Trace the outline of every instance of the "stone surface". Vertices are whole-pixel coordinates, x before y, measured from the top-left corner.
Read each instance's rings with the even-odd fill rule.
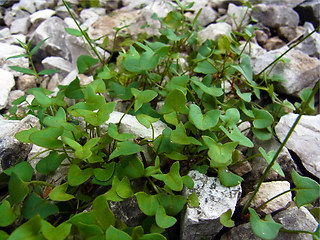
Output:
[[[135,116],[129,115],[131,114],[126,114],[122,120],[119,128],[119,132],[122,133],[130,133],[137,137],[138,138],[152,138],[152,130],[151,128],[147,128],[139,123]],[[110,115],[110,116],[105,125],[102,126],[102,131],[106,131],[108,123],[112,123],[117,124],[122,116],[124,116],[122,112],[113,111]],[[167,126],[167,125],[162,122],[160,120],[154,123],[153,122],[154,134],[154,138],[157,138]]]
[[[283,57],[291,60],[289,63],[278,62],[272,70],[270,76],[276,73],[282,75],[287,81],[279,83],[274,90],[280,93],[284,93],[290,95],[298,96],[300,91],[307,87],[313,87],[316,83],[320,77],[320,62],[318,59],[310,57],[306,54],[298,50],[293,49]],[[285,47],[280,49],[271,51],[265,54],[258,56],[252,63],[252,69],[254,74],[257,74],[284,52],[287,48]]]
[[[279,26],[278,32],[279,36],[284,39],[288,41],[288,42],[293,41],[296,39],[297,39],[303,35],[305,31],[305,28],[301,26],[294,27],[286,26],[281,26],[280,28]]]
[[[266,41],[263,45],[264,48],[269,51],[272,50],[278,49],[286,45],[286,43],[277,36],[270,38],[266,40]]]
[[[272,5],[258,4],[256,7],[257,11],[252,11],[252,16],[265,26],[268,27],[275,29],[279,28],[281,26],[297,26],[299,22],[299,17],[298,13],[293,10],[292,8],[288,8],[287,6],[277,5]]]
[[[261,2],[265,3],[263,4],[279,5],[283,5],[287,7],[293,8],[304,2],[306,0],[262,0]],[[252,2],[257,2],[254,0],[249,0]]]
[[[227,20],[229,24],[231,24],[233,30],[238,30],[242,29],[247,26],[250,21],[250,17],[251,11],[248,7],[242,6],[237,6],[234,4],[230,3],[227,11],[228,18]]]
[[[29,17],[25,17],[23,18],[19,18],[15,20],[11,23],[10,32],[13,34],[18,33],[27,34],[30,26],[31,25]]]
[[[62,57],[51,56],[42,60],[41,64],[42,63],[45,69],[57,69],[62,76],[66,76],[67,74],[73,70],[73,68],[72,64],[68,61],[62,58]]]
[[[1,172],[6,169],[12,166],[20,159],[25,160],[30,152],[32,146],[29,144],[22,143],[15,139],[14,135],[18,132],[28,129],[32,126],[39,126],[39,121],[35,116],[29,115],[20,121],[16,120],[0,120],[0,170]]]
[[[319,60],[320,56],[320,33],[316,32],[309,37],[296,47],[296,49],[298,49],[312,57],[317,57]],[[308,22],[307,21],[304,25],[304,27],[306,30],[304,36],[308,35],[310,33],[314,30],[314,28],[312,24]]]
[[[288,141],[286,145],[287,148],[295,152],[300,158],[305,168],[311,173],[319,178],[320,178],[320,150],[319,146],[320,138],[320,115],[310,116],[304,115],[300,120],[294,131]],[[297,114],[291,113],[282,117],[278,123],[275,128],[276,134],[281,141],[283,141],[287,133],[294,122],[298,116]]]
[[[196,192],[200,205],[196,208],[192,208],[188,205],[182,214],[180,234],[181,240],[194,240],[199,239],[202,237],[210,239],[213,239],[216,234],[221,230],[223,226],[219,221],[219,217],[230,209],[234,212],[238,198],[241,194],[241,186],[239,185],[232,187],[224,187],[220,182],[218,178],[213,177],[209,177],[200,173],[197,171],[191,171],[188,175],[194,180],[194,188],[190,190],[188,189],[184,189],[184,194],[187,198],[192,192]]]
[[[313,27],[318,27],[320,23],[320,4],[319,0],[309,0],[305,1],[301,4],[295,9],[303,20],[302,24],[305,22],[310,22],[315,26]]]
[[[8,99],[11,89],[14,87],[15,83],[14,77],[12,73],[5,70],[0,69],[0,110],[5,108],[8,102]]]
[[[49,9],[43,9],[45,10],[41,10],[34,13],[30,15],[30,21],[32,24],[39,23],[49,18],[55,14],[55,10]]]
[[[23,75],[18,77],[17,86],[18,90],[21,90],[27,93],[27,91],[28,89],[37,87],[37,80],[35,76],[31,75]]]
[[[290,183],[286,181],[274,181],[270,182],[263,182],[258,192],[255,197],[251,203],[250,207],[255,208],[259,207],[260,205],[264,203],[268,200],[277,195],[290,189]],[[292,197],[291,192],[289,192],[273,200],[261,208],[259,208],[259,211],[263,212],[265,214],[273,213],[274,212],[282,209],[286,207],[287,204],[291,201],[292,201]],[[249,199],[252,194],[253,193],[248,193],[245,197],[240,200],[240,205],[244,206],[245,204]]]
[[[228,23],[222,22],[218,22],[220,23],[213,23],[209,25],[204,29],[200,31],[199,30],[198,36],[201,44],[207,40],[207,39],[212,40],[217,40],[220,36],[224,35],[228,35],[231,31],[231,27]]]

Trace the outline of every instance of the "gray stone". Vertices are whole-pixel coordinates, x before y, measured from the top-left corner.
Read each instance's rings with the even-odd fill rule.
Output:
[[[273,219],[277,222],[281,223],[285,229],[294,230],[300,230],[313,232],[317,229],[318,225],[318,223],[312,215],[305,207],[301,207],[299,208],[295,206],[280,212],[273,217]],[[282,240],[313,240],[312,236],[313,235],[300,233],[298,234],[287,233],[283,232],[279,232],[277,239]]]
[[[20,0],[19,3],[13,5],[12,8],[12,9],[16,11],[17,10],[25,10],[29,12],[29,13],[33,13],[37,10],[34,4],[35,2],[35,0]]]
[[[320,115],[313,116],[303,115],[298,124],[293,132],[286,145],[287,148],[295,152],[300,158],[305,168],[311,173],[319,178],[320,178],[320,150],[319,146],[320,132]],[[278,123],[275,128],[276,134],[282,142],[294,122],[298,116],[297,114],[291,113],[282,117]]]
[[[20,121],[16,120],[0,120],[0,172],[12,166],[20,159],[25,160],[32,147],[31,144],[22,143],[15,139],[14,135],[20,131],[29,129],[30,127],[39,126],[39,119],[31,115],[29,115]]]
[[[26,94],[28,89],[37,87],[37,81],[36,76],[30,75],[22,75],[21,77],[20,75],[17,81],[17,88],[20,90],[24,91]]]
[[[275,90],[280,93],[284,93],[290,95],[298,96],[301,90],[307,87],[313,87],[316,83],[320,77],[320,61],[316,58],[309,57],[308,55],[298,50],[293,49],[283,57],[291,61],[288,63],[278,62],[272,70],[270,76],[276,73],[283,76],[287,81],[278,83]],[[258,56],[252,63],[252,67],[254,74],[258,74],[261,71],[283,53],[287,48],[286,47],[276,50],[269,51],[268,53]]]
[[[228,18],[227,20],[229,24],[231,24],[233,30],[238,30],[238,31],[242,29],[248,25],[250,21],[250,17],[251,11],[248,7],[244,6],[237,6],[234,4],[230,3],[227,11]]]
[[[57,0],[33,0],[35,6],[38,11],[41,10],[54,8],[56,5]],[[68,2],[70,2],[69,0]]]
[[[17,39],[22,42],[26,42],[26,35],[22,34],[11,34],[2,38],[0,38],[0,42],[5,44],[12,45],[18,45],[18,43]]]
[[[59,18],[63,19],[67,17],[70,17],[70,15],[68,11],[64,5],[60,6],[59,6],[55,8],[56,14],[56,16],[61,17]],[[70,9],[70,10],[72,13],[76,18],[77,19],[79,19],[79,17],[77,13],[73,10],[73,8]]]
[[[320,58],[320,33],[316,32],[315,32],[295,48],[298,49],[312,57],[315,57]],[[307,22],[304,25],[304,29],[305,27],[306,31],[304,35],[305,36],[312,32],[314,29],[313,25],[311,23]]]
[[[95,21],[97,20],[99,16],[101,16],[105,15],[105,10],[106,9],[100,8],[97,9],[102,9],[100,10],[104,11],[104,13],[103,13],[99,11],[98,12],[96,8],[89,8],[87,9],[83,9],[80,13],[80,20],[81,18],[82,22],[84,22],[90,19],[94,19],[92,20]]]
[[[241,194],[241,188],[240,184],[234,187],[224,187],[220,182],[218,178],[212,177],[208,177],[196,171],[191,171],[188,175],[194,180],[194,188],[190,190],[188,189],[184,189],[183,193],[187,198],[192,192],[196,192],[200,205],[196,208],[192,208],[188,205],[182,214],[181,220],[180,239],[183,240],[194,240],[199,239],[202,237],[209,239],[213,239],[216,234],[221,230],[223,226],[219,221],[219,217],[230,209],[234,212],[238,198]]]
[[[8,102],[9,93],[14,86],[15,85],[15,81],[12,73],[5,70],[0,69],[0,110],[5,108]]]
[[[11,91],[10,92],[8,97],[8,101],[7,108],[9,109],[13,106],[12,103],[15,100],[25,95],[25,93],[23,91],[19,90],[13,90]]]
[[[258,208],[259,206],[267,201],[273,197],[288,190],[290,190],[290,183],[286,181],[275,181],[271,182],[266,182],[262,183],[258,192],[254,198],[250,205],[250,207],[254,208]],[[267,214],[272,213],[279,210],[284,209],[289,202],[292,201],[292,197],[291,192],[282,195],[276,198],[258,210],[262,212],[262,213]],[[249,199],[252,194],[253,193],[248,193],[245,197],[240,200],[240,205],[244,207],[245,204]]]
[[[232,228],[226,233],[221,237],[221,240],[261,240],[261,238],[257,237],[252,231],[250,223],[246,223]]]
[[[73,70],[73,68],[72,64],[68,61],[60,57],[52,56],[51,57],[47,57],[44,59],[43,59],[41,63],[42,63],[45,69],[57,69],[62,76],[66,76],[67,74]]]
[[[252,43],[248,44],[242,43],[239,48],[239,50],[241,50],[246,46],[244,53],[250,56],[251,60],[251,62],[255,62],[258,57],[261,56],[267,53],[267,51],[258,44],[256,43]]]
[[[122,4],[122,0],[112,0],[114,1],[106,0],[99,0],[99,6],[105,8],[105,9],[107,12],[111,12],[118,9]]]
[[[290,8],[293,8],[297,6],[306,0],[262,0],[261,2],[268,5],[283,5]],[[254,0],[249,0],[252,2],[257,2]]]
[[[11,33],[10,32],[9,28],[6,27],[0,30],[0,39],[10,36]]]
[[[23,18],[19,18],[14,20],[11,24],[10,31],[12,34],[17,33],[27,34],[30,26],[31,25],[29,17],[25,17]]]
[[[55,11],[51,9],[43,9],[45,10],[40,10],[30,15],[30,21],[32,24],[39,23],[49,18],[54,15],[56,11]]]
[[[231,26],[228,24],[224,22],[220,22],[218,23],[214,23],[209,25],[204,29],[200,31],[199,30],[198,36],[201,44],[207,40],[217,40],[220,36],[224,35],[228,35],[231,31]]]
[[[253,17],[263,24],[264,26],[269,27],[273,29],[277,29],[281,26],[297,26],[299,23],[299,17],[298,13],[293,10],[292,8],[288,8],[287,6],[280,5],[272,5],[258,4],[256,7],[257,11],[253,11],[252,13],[252,17]]]
[[[211,23],[212,23],[217,19],[218,15],[218,14],[215,10],[210,7],[205,7],[207,6],[203,7],[201,13],[198,17],[197,22],[198,20],[201,26],[206,26]],[[192,20],[194,20],[195,17],[198,12],[199,11],[195,11],[194,13],[189,12],[185,15],[188,17]]]
[[[269,51],[272,50],[278,49],[282,47],[286,46],[286,43],[277,36],[273,37],[268,39],[267,40],[263,45],[264,48]]]
[[[306,1],[305,1],[301,4],[295,9],[299,14],[301,19],[303,23],[306,22],[310,22],[315,26],[313,27],[318,27],[320,23],[320,4],[319,0],[308,0]]]
[[[163,1],[161,0],[122,0],[122,5],[123,3],[124,9],[131,11],[129,10],[132,10],[141,9],[145,7],[150,4],[154,4],[152,3]]]
[[[36,29],[33,35],[32,40],[34,44],[37,44],[43,40],[47,38],[49,39],[42,45],[40,49],[44,50],[45,56],[59,56],[67,60],[71,60],[70,52],[67,47],[66,38],[67,34],[64,28],[67,27],[63,20],[57,17],[51,17],[40,24]]]
[[[304,35],[305,31],[305,28],[301,26],[294,27],[286,26],[280,26],[278,30],[279,37],[280,37],[288,41],[289,42],[294,41]],[[299,46],[298,44],[297,48]]]

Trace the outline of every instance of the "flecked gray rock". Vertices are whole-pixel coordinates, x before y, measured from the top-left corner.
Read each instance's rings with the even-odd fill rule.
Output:
[[[295,152],[300,158],[302,163],[307,170],[314,175],[320,178],[320,150],[319,146],[320,132],[320,115],[313,116],[303,115],[298,124],[293,132],[286,145],[287,148]],[[298,116],[297,114],[291,113],[282,117],[278,123],[275,128],[276,134],[281,141],[283,141],[287,133]]]
[[[14,77],[12,73],[8,71],[1,69],[0,70],[0,110],[5,108],[8,102],[8,99],[11,89],[14,87],[15,83]]]
[[[184,189],[183,193],[187,198],[192,192],[196,192],[200,205],[196,208],[192,208],[188,205],[182,214],[181,220],[180,237],[181,240],[194,240],[199,239],[202,237],[209,239],[213,239],[216,234],[221,230],[223,226],[219,221],[219,217],[230,209],[234,212],[238,199],[241,194],[241,188],[240,184],[233,187],[224,187],[220,182],[218,178],[213,177],[209,177],[200,173],[197,171],[190,171],[188,175],[193,179],[194,183],[193,189]]]

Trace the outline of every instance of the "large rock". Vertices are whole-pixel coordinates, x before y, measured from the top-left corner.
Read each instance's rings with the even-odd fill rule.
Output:
[[[29,17],[25,17],[23,18],[19,18],[15,20],[11,23],[10,32],[14,34],[14,33],[18,33],[27,34],[30,26],[31,25]]]
[[[255,197],[251,203],[250,207],[255,208],[259,207],[259,206],[267,201],[273,197],[288,190],[290,190],[290,183],[286,181],[275,181],[271,182],[266,182],[262,183],[258,192]],[[258,210],[266,214],[272,213],[274,212],[285,208],[287,204],[291,201],[292,201],[292,197],[291,192],[289,192],[273,200]],[[240,205],[245,205],[245,204],[249,199],[252,194],[253,193],[249,193],[240,201]]]
[[[12,73],[5,70],[0,69],[0,110],[5,108],[8,102],[9,93],[14,86],[15,85],[15,81]]]
[[[39,126],[39,119],[31,115],[29,115],[20,121],[16,120],[0,120],[0,172],[14,165],[19,159],[24,160],[26,159],[31,149],[32,145],[19,142],[14,136],[18,132],[29,129],[30,127]]]
[[[297,26],[299,23],[299,17],[298,13],[293,10],[293,9],[283,5],[270,5],[260,4],[256,6],[257,11],[252,11],[252,16],[265,26],[273,29],[277,29],[281,26]]]
[[[295,48],[298,49],[307,54],[310,56],[320,58],[320,33],[316,32],[313,33],[313,34],[306,39],[300,44]],[[305,30],[306,28],[305,36],[312,32],[314,29],[313,25],[311,23],[307,22],[304,25]]]
[[[45,10],[41,10],[34,13],[30,15],[30,22],[33,24],[38,24],[43,21],[49,18],[55,14],[55,11],[51,9],[43,9]]]
[[[284,82],[280,82],[275,89],[278,93],[285,93],[285,94],[298,96],[301,90],[307,87],[313,87],[316,83],[320,77],[320,61],[316,58],[309,57],[308,55],[298,50],[293,49],[283,57],[291,61],[288,63],[284,63],[279,60],[275,67],[271,70],[270,77],[274,74],[278,74],[284,77],[287,80]],[[252,69],[254,74],[257,74],[272,62],[279,56],[288,48],[285,47],[280,49],[271,51],[265,54],[258,56],[252,63]]]
[[[56,69],[60,71],[58,72],[64,76],[65,76],[70,72],[74,69],[73,68],[72,64],[68,61],[60,57],[52,56],[44,59],[43,59],[41,63],[42,63],[45,69]]]
[[[319,146],[320,132],[320,114],[315,116],[302,116],[299,122],[288,141],[286,145],[287,148],[293,151],[298,155],[302,162],[305,168],[311,173],[319,178],[320,178],[320,150]],[[299,115],[292,113],[282,116],[275,128],[276,134],[282,142],[286,136],[286,135],[296,119]]]
[[[240,184],[234,187],[226,187],[221,184],[218,178],[212,177],[208,177],[196,171],[190,171],[189,176],[194,180],[194,186],[192,190],[184,189],[184,194],[187,198],[192,192],[196,192],[200,205],[196,208],[192,208],[188,205],[182,214],[180,234],[181,240],[194,240],[199,239],[202,237],[210,239],[213,239],[216,234],[221,230],[223,226],[219,221],[219,217],[230,209],[234,212],[238,199],[241,194],[241,188]]]
[[[222,22],[218,22],[220,23],[213,23],[209,25],[204,29],[200,31],[199,30],[198,36],[201,44],[207,40],[217,40],[220,36],[224,35],[228,35],[231,31],[231,27],[228,23]]]
[[[228,17],[228,23],[232,24],[231,25],[233,30],[240,30],[247,26],[250,21],[250,19],[251,9],[245,6],[237,6],[234,4],[230,3],[228,7],[227,13]]]
[[[268,5],[272,4],[270,5],[283,5],[287,7],[293,8],[304,2],[306,0],[264,0],[262,1],[261,2]],[[254,0],[249,0],[252,2],[257,2]]]
[[[303,3],[298,6],[297,6],[295,10],[298,12],[302,21],[302,23],[306,22],[310,22],[315,26],[313,27],[318,27],[320,23],[320,4],[319,0],[306,0],[308,1],[303,1]]]

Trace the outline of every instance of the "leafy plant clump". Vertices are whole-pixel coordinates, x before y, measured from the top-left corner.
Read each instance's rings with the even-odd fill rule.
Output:
[[[78,77],[67,86],[60,86],[56,94],[46,89],[38,88],[28,89],[34,99],[27,106],[26,114],[32,114],[40,120],[41,128],[34,127],[16,134],[17,140],[46,148],[47,155],[40,160],[33,169],[28,161],[20,160],[17,164],[1,173],[1,181],[9,187],[1,198],[0,211],[0,239],[117,239],[121,240],[134,239],[165,239],[169,236],[166,230],[175,225],[178,215],[186,204],[196,208],[199,204],[196,194],[185,197],[182,193],[183,187],[193,189],[193,181],[187,174],[192,170],[218,177],[223,185],[228,187],[240,184],[244,180],[229,169],[250,159],[239,160],[240,149],[249,149],[255,146],[245,132],[249,131],[260,140],[269,140],[274,133],[273,127],[288,108],[301,114],[315,107],[310,103],[315,91],[305,90],[300,104],[293,105],[287,100],[281,100],[273,90],[277,77],[270,77],[266,69],[256,79],[253,75],[249,56],[239,49],[241,40],[246,40],[246,46],[254,36],[255,26],[245,26],[243,32],[233,32],[214,41],[209,39],[200,45],[197,36],[199,28],[197,21],[200,10],[193,21],[185,17],[184,12],[192,7],[192,3],[185,6],[176,0],[179,9],[171,12],[164,18],[153,17],[161,22],[158,36],[151,36],[146,40],[136,41],[119,52],[115,62],[110,62],[112,58],[104,59],[100,56],[80,56],[77,62],[79,73],[91,72],[95,81],[81,86]],[[136,198],[138,206],[146,218],[139,226],[130,227],[115,217],[109,206],[109,202],[120,202],[131,198]],[[291,190],[296,192],[295,201],[299,207],[312,202],[319,197],[319,184],[294,172],[292,177],[296,187]],[[274,239],[282,225],[274,222],[269,214],[263,221],[253,209],[249,208],[250,220],[254,233],[264,239]],[[145,127],[151,129],[153,134],[148,138],[138,138],[131,134],[118,131],[125,114],[131,114]],[[128,105],[127,109],[118,123],[106,123],[118,103]],[[281,168],[275,161],[277,153],[259,149],[271,168],[283,175]],[[96,43],[85,31],[80,29],[67,29],[68,33],[84,38],[96,54]],[[10,111],[12,120],[22,118],[15,114],[18,105],[27,100],[25,96],[14,102],[14,108]],[[161,121],[168,126],[159,136],[155,136],[154,123]],[[225,226],[232,227],[231,212],[227,212],[220,220]],[[259,105],[262,95],[269,98],[269,105]],[[55,180],[55,173],[67,170],[66,175]],[[27,74],[37,75],[35,69],[29,71],[12,67]],[[33,54],[29,45],[25,45],[28,54]],[[102,45],[108,46],[107,36]],[[311,233],[315,239],[319,232]],[[117,53],[113,44],[113,54]],[[36,180],[32,176],[42,176]]]

